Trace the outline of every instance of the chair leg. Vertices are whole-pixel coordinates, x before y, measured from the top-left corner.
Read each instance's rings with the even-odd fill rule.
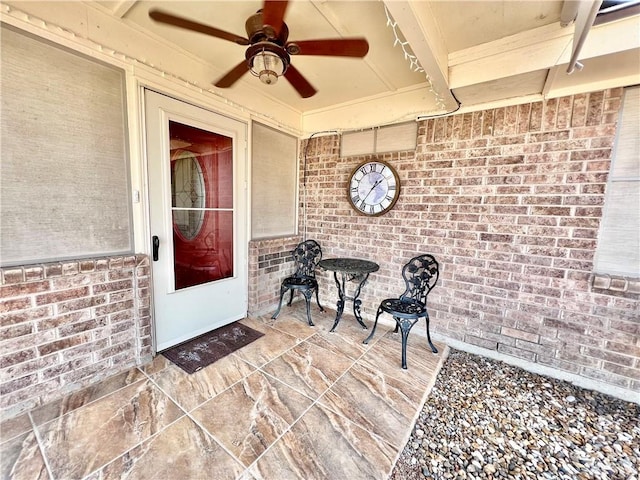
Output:
[[[435,347],[431,340],[429,330],[429,318],[428,313],[425,318],[426,322],[426,330],[428,342],[434,354],[437,354],[438,352],[437,348]]]
[[[325,311],[323,307],[321,305],[319,301],[319,289],[316,288],[315,291],[316,300],[319,308],[321,312],[323,312]]]
[[[375,333],[379,316],[380,316],[383,311],[379,306],[376,316],[372,330],[368,337],[363,341],[363,344],[368,344],[371,339],[372,339]]]
[[[309,290],[305,290],[301,292],[304,295],[306,303],[306,310],[308,321],[309,326],[314,326],[314,323],[312,322],[310,310],[310,306],[312,294],[313,292]]]
[[[287,304],[289,306],[291,306],[295,291],[295,289],[291,289],[290,296],[290,298]]]
[[[412,327],[417,322],[417,318],[413,322],[408,319],[402,319],[395,317],[394,318],[396,321],[396,325],[400,327],[402,338],[402,368],[407,370],[406,353],[406,348],[407,344],[408,336]]]
[[[278,307],[275,313],[273,314],[271,318],[275,320],[278,316],[280,312],[282,305],[283,297],[287,289],[288,288],[282,287],[281,286],[280,298]]]

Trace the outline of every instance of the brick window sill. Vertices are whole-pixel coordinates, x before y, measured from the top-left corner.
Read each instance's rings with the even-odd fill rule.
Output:
[[[605,274],[594,273],[592,276],[592,289],[607,290],[618,292],[623,292],[627,293],[640,294],[640,278],[635,278]]]

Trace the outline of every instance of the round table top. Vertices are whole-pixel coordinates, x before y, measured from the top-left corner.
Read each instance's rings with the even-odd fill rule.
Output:
[[[319,262],[319,266],[325,270],[336,271],[352,274],[362,274],[375,272],[379,269],[379,265],[377,263],[370,261],[361,259],[349,258],[330,258],[328,259],[324,259]]]

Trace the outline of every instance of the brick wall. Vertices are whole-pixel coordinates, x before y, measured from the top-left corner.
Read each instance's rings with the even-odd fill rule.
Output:
[[[150,271],[148,258],[144,255],[101,258],[0,269],[0,415],[5,419],[113,374],[151,360],[150,288]]]
[[[364,320],[371,322],[380,299],[402,292],[401,266],[418,252],[433,253],[441,264],[441,280],[429,299],[434,334],[634,392],[640,391],[640,300],[623,282],[611,290],[602,289],[615,281],[601,278],[593,286],[591,273],[622,89],[614,90],[459,115],[420,122],[417,151],[389,153],[381,157],[397,168],[403,189],[393,211],[375,219],[358,215],[347,203],[346,185],[349,173],[357,164],[371,157],[339,157],[339,136],[314,137],[310,142],[306,162],[306,215],[300,214],[300,231],[320,242],[325,256],[352,256],[371,259],[380,264],[380,270],[371,276],[361,295]],[[0,269],[0,413],[4,418],[151,359],[150,278],[148,257],[138,255]],[[275,310],[281,279],[294,271],[290,253],[304,235],[249,242],[249,314],[257,314]],[[322,305],[335,306],[336,289],[330,272],[318,272]]]
[[[259,315],[275,309],[280,296],[280,287],[282,279],[294,272],[294,264],[291,253],[298,243],[302,241],[301,235],[274,239],[256,240],[251,241],[249,245],[249,274],[248,313],[252,315]]]
[[[431,294],[432,331],[445,337],[630,391],[640,391],[640,305],[638,293],[610,291],[592,288],[592,269],[622,89],[616,89],[429,120],[420,123],[417,150],[380,155],[398,170],[402,187],[400,198],[391,213],[373,219],[356,214],[347,203],[346,184],[350,171],[369,156],[340,158],[338,136],[317,137],[310,140],[307,161],[307,234],[321,243],[325,256],[347,255],[376,260],[381,269],[372,275],[361,296],[366,321],[372,321],[380,299],[402,293],[401,266],[416,253],[433,253],[441,264],[440,282]],[[334,303],[336,294],[332,279],[326,274],[321,275],[321,302]]]

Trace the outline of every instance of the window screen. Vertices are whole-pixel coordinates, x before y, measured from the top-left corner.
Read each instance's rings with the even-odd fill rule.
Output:
[[[600,228],[594,268],[597,273],[622,275],[640,279],[640,135],[640,87],[626,89],[619,124],[611,169],[608,182],[605,200],[604,214]]]
[[[1,126],[2,162],[0,182],[0,260],[4,266],[130,252],[132,244],[125,120],[124,75],[122,71],[4,26],[1,30]]]
[[[256,239],[296,234],[297,213],[296,208],[297,186],[297,150],[298,140],[294,137],[264,125],[254,122],[252,132],[252,238]]]

